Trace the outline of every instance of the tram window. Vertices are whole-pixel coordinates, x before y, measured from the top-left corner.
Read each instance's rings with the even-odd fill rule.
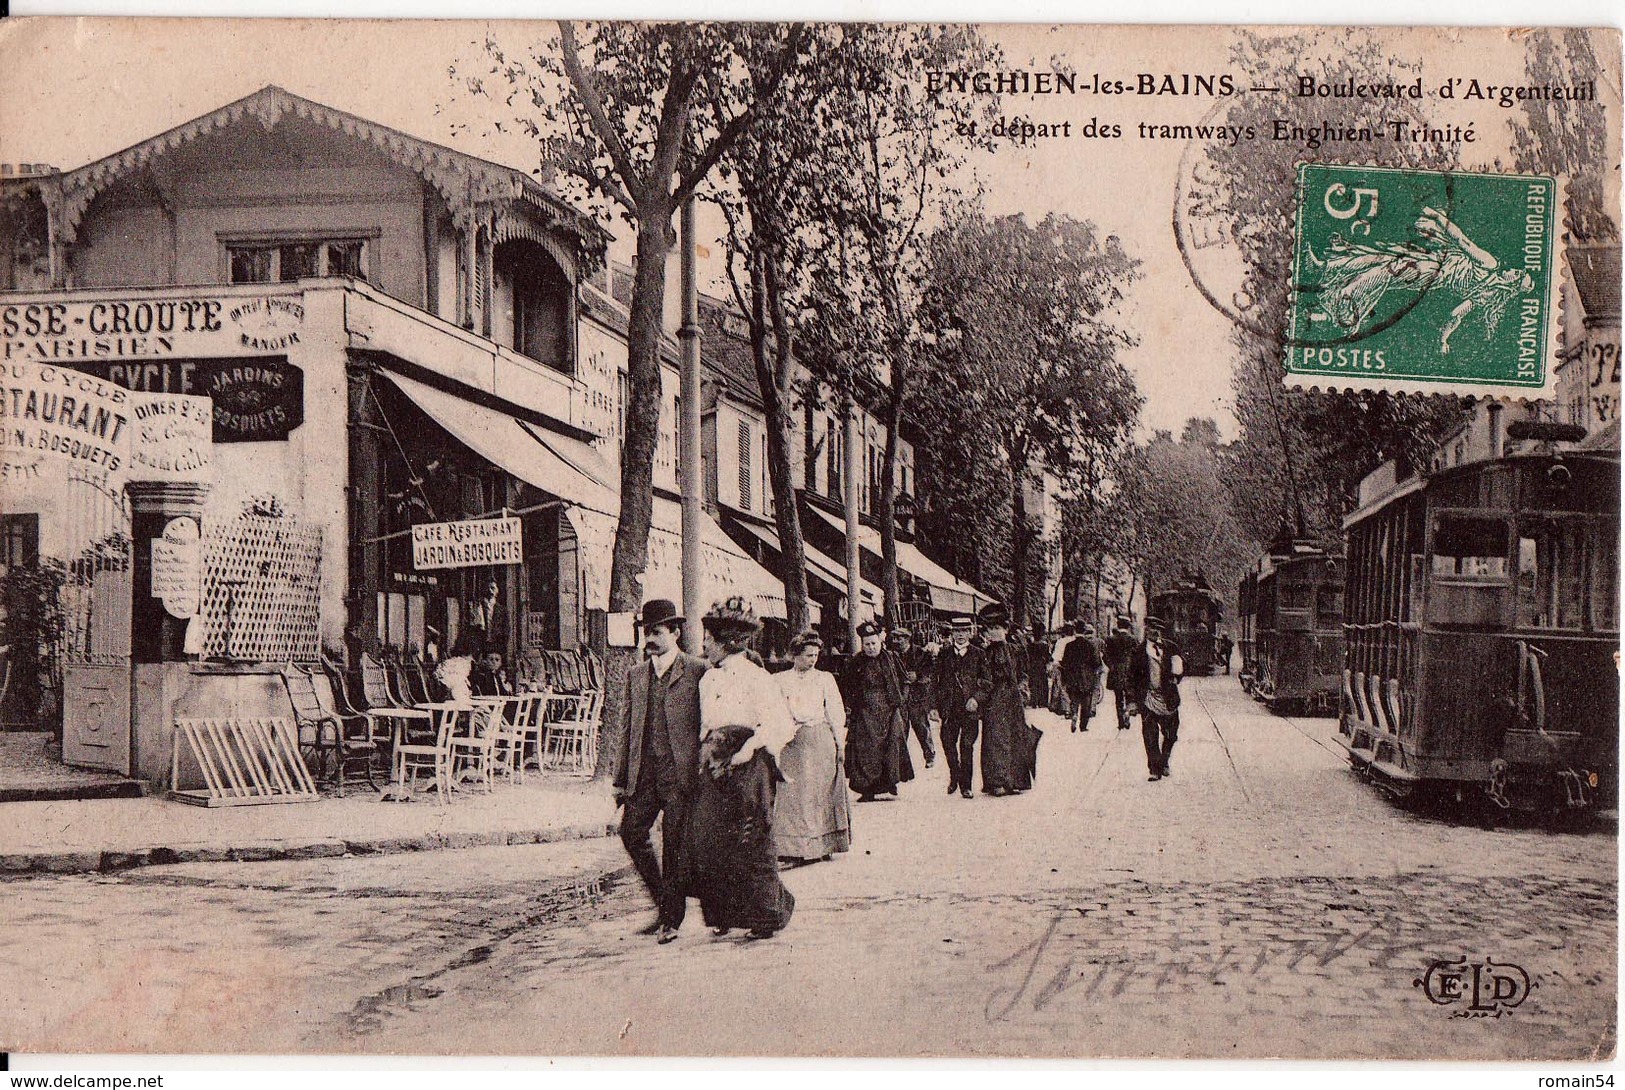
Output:
[[[1446,516],[1439,519],[1435,528],[1431,573],[1436,577],[1470,580],[1504,580],[1507,574],[1506,541],[1506,527],[1503,520],[1469,516]]]
[[[1342,624],[1344,609],[1343,590],[1335,587],[1321,587],[1318,591],[1316,603],[1316,619],[1317,627],[1328,627]]]
[[[1518,569],[1518,622],[1520,626],[1553,629],[1579,629],[1583,626],[1582,611],[1584,540],[1584,523],[1566,520],[1525,520],[1519,526]]]
[[[1618,599],[1619,581],[1618,526],[1611,523],[1600,523],[1592,526],[1591,573],[1591,609],[1593,630],[1619,631]]]
[[[1282,581],[1280,595],[1280,610],[1301,611],[1310,609],[1311,586],[1307,584]]]

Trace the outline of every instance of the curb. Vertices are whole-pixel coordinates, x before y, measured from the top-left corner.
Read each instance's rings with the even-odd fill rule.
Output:
[[[618,832],[617,822],[576,824],[529,830],[481,832],[459,832],[354,840],[319,838],[253,841],[230,847],[194,844],[99,851],[33,851],[0,855],[0,880],[54,874],[116,873],[140,867],[199,862],[240,862],[372,856],[495,846],[531,845],[612,836]]]

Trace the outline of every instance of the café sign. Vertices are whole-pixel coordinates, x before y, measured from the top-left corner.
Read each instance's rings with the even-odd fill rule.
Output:
[[[479,566],[518,564],[522,562],[521,520],[517,517],[496,518],[412,525],[413,565],[418,571]]]
[[[63,364],[89,360],[174,358],[186,356],[231,356],[283,354],[302,341],[304,315],[302,295],[198,296],[118,299],[21,301],[0,306],[0,360],[25,359]]]

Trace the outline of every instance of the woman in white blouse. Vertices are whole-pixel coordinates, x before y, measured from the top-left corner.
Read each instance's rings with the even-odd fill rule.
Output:
[[[703,618],[706,654],[712,665],[699,682],[701,774],[698,778],[685,845],[687,893],[700,899],[706,922],[719,937],[734,928],[747,928],[751,939],[768,939],[789,922],[795,900],[779,879],[773,830],[774,798],[779,774],[777,761],[797,731],[781,691],[770,675],[750,657],[748,646],[760,625],[747,601],[736,597],[714,606]]]
[[[839,735],[846,722],[845,706],[834,675],[815,668],[824,642],[816,633],[808,632],[791,643],[793,669],[774,676],[783,693],[798,732],[779,757],[779,766],[786,782],[780,786],[774,808],[774,831],[778,856],[806,863],[828,859],[832,853],[849,851],[851,843],[850,801],[842,768]]]

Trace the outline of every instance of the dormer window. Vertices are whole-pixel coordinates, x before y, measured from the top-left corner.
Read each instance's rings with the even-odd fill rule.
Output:
[[[367,279],[367,241],[359,238],[324,238],[291,240],[230,242],[225,246],[229,270],[229,282],[234,284],[287,282],[305,278],[346,276]]]

